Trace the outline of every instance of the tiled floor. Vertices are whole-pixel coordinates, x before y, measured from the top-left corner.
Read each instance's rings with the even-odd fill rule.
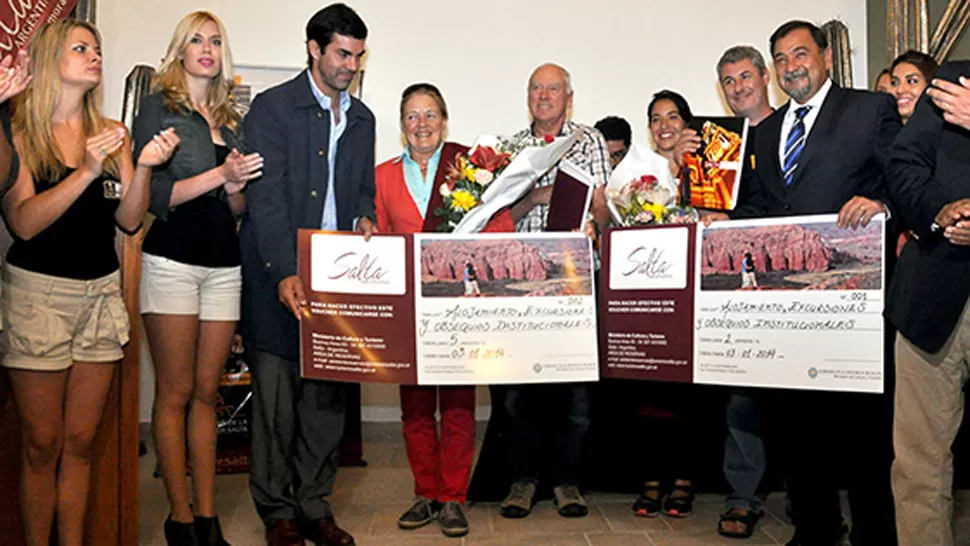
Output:
[[[590,492],[591,513],[587,518],[567,519],[560,517],[549,502],[540,503],[528,518],[517,520],[502,519],[495,504],[475,504],[468,509],[471,531],[464,539],[446,539],[433,524],[412,532],[397,529],[396,520],[412,498],[412,481],[398,424],[364,424],[366,468],[341,469],[331,501],[339,524],[354,535],[359,546],[388,545],[400,546],[446,544],[476,546],[550,545],[575,546],[653,545],[660,546],[701,546],[730,544],[761,545],[784,544],[793,531],[784,518],[783,497],[775,494],[768,499],[766,516],[762,520],[754,537],[744,542],[721,537],[715,532],[723,498],[711,495],[700,495],[691,518],[680,520],[664,518],[649,519],[634,517],[630,507],[634,496]],[[256,515],[248,489],[248,475],[231,475],[218,477],[217,506],[227,540],[234,546],[261,546],[265,544],[263,524]],[[168,512],[161,480],[151,478],[155,458],[150,454],[141,459],[141,545],[165,546],[160,527]],[[970,544],[970,495],[960,494],[958,498],[956,518],[959,544]]]

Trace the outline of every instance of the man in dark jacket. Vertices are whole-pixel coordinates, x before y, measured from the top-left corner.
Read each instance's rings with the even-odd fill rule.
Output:
[[[245,337],[252,351],[253,426],[251,490],[257,510],[266,525],[269,545],[302,545],[304,537],[324,546],[354,544],[354,539],[335,524],[331,508],[324,497],[331,492],[336,472],[336,451],[343,431],[346,391],[339,383],[300,379],[298,321],[306,310],[305,288],[297,274],[297,230],[303,228],[361,232],[367,238],[374,230],[374,158],[375,118],[370,110],[347,92],[363,57],[367,28],[358,15],[344,4],[333,4],[313,15],[306,29],[309,68],[292,80],[263,92],[255,99],[243,124],[248,146],[264,158],[263,177],[251,185],[248,193],[249,211],[243,222],[240,234],[243,257]]]
[[[815,24],[792,20],[778,28],[769,40],[778,82],[790,100],[758,125],[755,142],[756,166],[748,171],[747,188],[731,218],[756,218],[838,213],[838,225],[845,227],[865,226],[874,215],[888,212],[885,169],[890,147],[902,125],[893,101],[884,94],[840,88],[827,76],[833,60],[826,35]],[[889,412],[892,403],[888,396],[806,391],[789,391],[772,395],[767,413],[777,417],[795,534],[787,546],[837,546],[845,533],[838,494],[837,469],[845,468],[853,524],[850,540],[854,546],[892,546],[896,543],[892,497],[888,485],[892,458]],[[841,452],[837,449],[840,436],[849,446]]]
[[[970,375],[970,316],[967,305],[970,290],[970,89],[970,61],[945,63],[893,146],[888,166],[889,188],[900,214],[915,235],[902,250],[890,287],[886,316],[899,329],[896,344],[896,377],[894,438],[895,458],[892,469],[892,486],[896,507],[899,542],[900,546],[926,545],[953,546],[955,542],[951,519],[953,511],[953,457],[950,449],[959,429],[964,412],[963,386]]]

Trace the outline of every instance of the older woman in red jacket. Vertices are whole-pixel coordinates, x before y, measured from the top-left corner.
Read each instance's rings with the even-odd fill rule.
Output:
[[[415,529],[437,519],[446,536],[462,536],[468,533],[468,523],[462,509],[466,496],[469,475],[474,454],[475,411],[475,386],[401,386],[400,391],[404,434],[409,462],[415,479],[415,501],[397,522],[402,529]],[[466,146],[444,141],[448,116],[446,104],[438,89],[429,83],[417,83],[403,90],[400,109],[400,125],[408,145],[402,154],[377,166],[375,207],[379,232],[400,233],[433,232],[440,221],[432,212],[443,203],[439,188],[446,180],[446,171],[457,155],[468,150]],[[484,231],[515,231],[511,216],[507,210],[495,214]],[[435,416],[440,394],[441,426],[440,440]]]

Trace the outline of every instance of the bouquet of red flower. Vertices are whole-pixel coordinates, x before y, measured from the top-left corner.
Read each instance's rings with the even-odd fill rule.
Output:
[[[543,138],[529,137],[517,140],[494,137],[482,137],[466,154],[458,156],[449,168],[447,180],[439,189],[444,201],[443,206],[436,209],[433,213],[443,220],[436,229],[446,232],[473,233],[480,231],[494,213],[511,204],[528,190],[538,177],[558,162],[574,141],[574,136],[558,138],[547,135]]]

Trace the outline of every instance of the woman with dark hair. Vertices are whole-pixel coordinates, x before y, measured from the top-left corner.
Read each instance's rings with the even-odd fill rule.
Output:
[[[939,64],[930,56],[924,53],[913,50],[909,50],[897,57],[891,65],[891,94],[895,97],[899,113],[904,125],[912,115],[918,100],[939,68]]]
[[[676,92],[668,90],[661,90],[654,95],[647,108],[647,115],[650,132],[654,142],[656,152],[668,159],[672,173],[676,179],[680,179],[684,153],[694,153],[701,146],[701,140],[697,132],[687,127],[692,118],[692,112],[685,98]]]
[[[643,492],[634,503],[633,510],[637,516],[652,518],[662,513],[670,517],[681,518],[689,516],[693,511],[694,494],[690,477],[694,470],[694,433],[690,411],[696,386],[681,384],[657,384],[643,383],[635,387],[636,408],[643,422],[642,426],[650,429],[636,435],[640,443],[637,452],[650,454],[644,474],[645,481]],[[696,151],[700,145],[700,139],[696,132],[686,126],[693,117],[689,105],[683,96],[670,90],[662,90],[654,95],[647,108],[650,132],[654,142],[656,152],[668,159],[673,175],[679,179],[684,154]]]
[[[475,386],[418,386],[402,385],[400,389],[403,429],[409,463],[415,480],[415,500],[397,521],[401,529],[415,529],[437,520],[444,535],[456,537],[468,534],[469,527],[462,506],[466,499],[470,471],[474,454],[475,420]],[[452,181],[447,180],[446,172],[457,156],[469,150],[466,146],[446,141],[448,113],[446,104],[439,90],[430,83],[418,83],[405,88],[400,102],[400,127],[407,143],[404,153],[377,166],[375,171],[377,228],[380,233],[402,233],[434,232],[441,220],[434,215],[434,210],[443,204],[443,192],[449,191]],[[496,214],[483,231],[514,231],[511,215],[506,209]],[[463,269],[462,277],[473,293],[479,291],[474,266],[470,260]],[[440,399],[440,436],[435,414]]]
[[[898,112],[904,126],[913,114],[917,102],[939,69],[939,65],[930,55],[914,50],[908,50],[895,59],[890,67],[891,83],[890,92],[896,100]],[[903,229],[897,240],[896,251],[898,256],[911,236],[910,229]]]

